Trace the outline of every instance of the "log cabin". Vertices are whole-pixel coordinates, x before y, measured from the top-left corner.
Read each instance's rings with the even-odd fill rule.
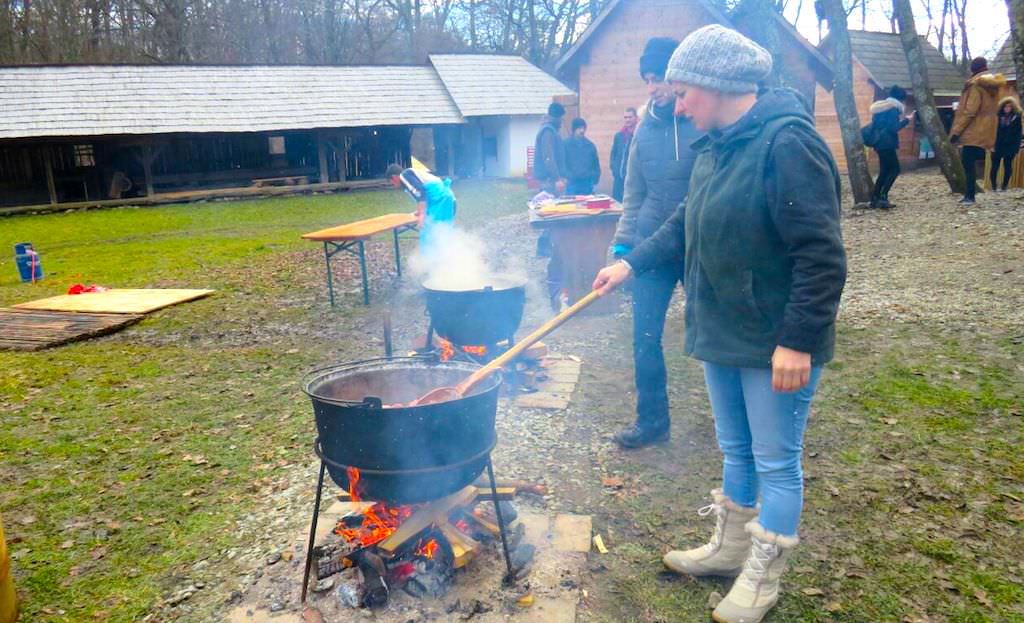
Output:
[[[857,30],[849,30],[853,61],[854,95],[861,126],[870,122],[869,108],[873,102],[887,97],[888,88],[897,83],[909,93],[905,102],[906,114],[913,114],[916,105],[907,62],[898,34]],[[925,38],[921,37],[931,87],[936,104],[947,128],[952,124],[953,105],[958,99],[966,77],[931,44]],[[819,85],[816,91],[815,115],[817,128],[826,140],[842,173],[846,172],[846,160],[832,92]],[[928,149],[922,127],[917,123],[912,123],[901,131],[899,157],[902,168],[912,168],[935,157]],[[830,59],[832,55],[832,41],[827,36],[818,47]],[[873,151],[869,150],[869,163],[877,167],[877,160]]]
[[[627,107],[641,108],[647,101],[646,87],[638,74],[638,61],[647,40],[653,37],[671,37],[681,41],[691,32],[708,24],[717,23],[735,28],[773,51],[780,62],[779,81],[803,94],[809,106],[813,106],[816,85],[823,84],[831,88],[832,72],[830,64],[823,54],[803,37],[779,13],[771,12],[767,26],[743,1],[728,15],[707,0],[610,0],[577,41],[556,63],[555,75],[577,90],[579,97],[579,114],[588,122],[588,136],[597,146],[603,170],[601,190],[609,191],[612,177],[606,171],[615,133],[621,128],[623,111]],[[762,41],[767,35],[772,41]]]

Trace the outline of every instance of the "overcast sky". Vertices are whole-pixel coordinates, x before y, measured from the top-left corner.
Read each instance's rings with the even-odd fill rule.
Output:
[[[1004,0],[967,0],[968,40],[972,55],[984,55],[992,60],[998,50],[999,46],[1009,33],[1009,25],[1006,5]],[[890,32],[890,24],[885,12],[892,10],[890,0],[867,0],[868,4],[866,30]],[[818,29],[813,0],[803,0],[799,18],[795,23],[799,31],[813,43],[818,43]],[[915,11],[917,30],[921,35],[927,31],[927,15],[923,3],[929,0],[910,0]],[[792,23],[796,19],[799,0],[788,0],[785,15]],[[849,16],[849,29],[862,29],[861,13],[858,8]],[[931,0],[936,25],[941,14],[942,0]],[[822,36],[827,35],[827,28],[823,23],[822,28]],[[934,34],[930,38],[934,45],[937,41]]]

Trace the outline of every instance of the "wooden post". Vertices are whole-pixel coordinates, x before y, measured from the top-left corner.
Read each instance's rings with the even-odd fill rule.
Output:
[[[144,178],[146,189],[146,196],[153,196],[154,192],[152,170],[152,164],[154,156],[151,144],[148,142],[142,144],[142,155],[141,162],[143,166],[144,174]]]
[[[446,131],[447,165],[447,176],[450,178],[454,177],[454,171],[455,169],[454,165],[455,157],[454,136],[453,138],[454,129],[448,128]]]
[[[44,161],[47,184],[51,206],[57,204],[58,202],[53,171],[52,152],[52,147],[44,147]]]
[[[327,144],[321,132],[316,132],[319,166],[319,181],[321,184],[330,182],[330,178],[328,169],[327,148]]]

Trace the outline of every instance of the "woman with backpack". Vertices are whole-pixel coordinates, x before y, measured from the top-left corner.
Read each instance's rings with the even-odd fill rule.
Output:
[[[910,118],[904,116],[904,102],[907,92],[896,84],[889,89],[887,98],[873,103],[870,108],[872,119],[871,123],[865,130],[865,143],[874,149],[878,157],[880,165],[879,175],[876,180],[870,204],[871,208],[889,209],[893,207],[888,198],[888,194],[901,171],[898,157],[899,141],[899,131],[909,124]]]
[[[1013,171],[1013,162],[1020,149],[1022,135],[1021,108],[1016,99],[1010,95],[999,101],[999,108],[996,141],[990,173],[991,190],[1005,192]],[[1003,167],[1003,181],[1000,190],[997,186],[997,174],[1001,162]]]

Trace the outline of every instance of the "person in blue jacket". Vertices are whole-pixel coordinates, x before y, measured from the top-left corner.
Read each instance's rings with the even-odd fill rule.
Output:
[[[456,211],[456,199],[450,187],[452,181],[448,178],[442,179],[426,171],[403,167],[397,164],[393,164],[388,167],[386,174],[395,188],[402,188],[416,203],[416,214],[418,221],[420,254],[430,256],[438,242],[438,228],[449,227],[453,223]]]
[[[910,123],[910,118],[904,115],[904,101],[906,97],[906,90],[894,84],[888,91],[888,97],[872,104],[869,110],[872,116],[871,127],[872,140],[870,145],[875,151],[879,159],[880,169],[874,187],[870,207],[874,208],[889,209],[893,207],[888,198],[888,194],[901,171],[898,157],[899,143],[899,132]]]

